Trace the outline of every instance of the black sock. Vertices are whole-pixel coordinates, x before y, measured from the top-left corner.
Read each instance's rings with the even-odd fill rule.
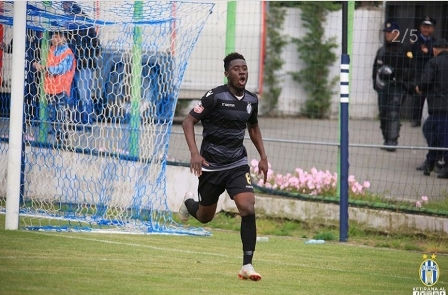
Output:
[[[199,209],[199,202],[197,202],[192,199],[187,199],[186,201],[185,199],[185,204],[190,215],[197,219],[196,214],[196,213]]]
[[[240,232],[243,248],[243,265],[252,263],[253,253],[255,251],[256,239],[256,225],[255,214],[250,214],[252,215],[242,216],[241,221],[241,228]]]

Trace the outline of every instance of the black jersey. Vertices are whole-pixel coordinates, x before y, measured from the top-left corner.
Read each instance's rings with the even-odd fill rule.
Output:
[[[246,149],[243,143],[246,129],[248,123],[254,125],[258,123],[258,97],[254,94],[246,90],[242,99],[240,100],[229,91],[227,85],[222,85],[207,92],[201,99],[200,104],[190,111],[191,115],[202,122],[203,128],[203,138],[200,152],[202,156],[210,165],[209,167],[203,167],[204,171],[215,171],[224,170],[248,164],[247,153]]]

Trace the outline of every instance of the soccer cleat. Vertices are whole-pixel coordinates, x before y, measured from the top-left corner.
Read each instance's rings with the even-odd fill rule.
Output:
[[[253,264],[245,264],[247,265],[243,265],[241,269],[238,273],[238,278],[244,280],[248,280],[257,281],[261,280],[261,275],[255,271],[255,270],[252,265]]]
[[[187,208],[185,204],[185,201],[189,199],[194,199],[194,194],[190,192],[187,192],[185,195],[181,205],[178,211],[179,216],[182,221],[185,222],[189,219],[190,215]]]

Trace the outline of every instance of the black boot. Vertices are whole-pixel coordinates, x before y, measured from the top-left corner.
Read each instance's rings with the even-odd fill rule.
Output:
[[[399,136],[400,130],[401,125],[399,120],[398,119],[388,122],[387,129],[387,142],[392,144],[397,145]]]
[[[425,166],[426,160],[422,163],[422,164],[416,167],[416,170],[419,171],[423,171]]]
[[[395,142],[385,141],[383,145],[385,146],[380,148],[389,152],[395,152],[396,150],[395,146],[397,145],[397,142],[393,143]]]
[[[425,176],[429,176],[430,174],[434,169],[435,165],[435,161],[430,161],[426,160],[423,165],[423,173]]]
[[[394,152],[396,149],[393,147],[398,145],[398,141],[401,124],[400,123],[399,116],[399,112],[397,111],[391,111],[387,113],[387,118],[384,135],[385,135],[385,141],[384,145],[387,146],[391,146],[390,148],[388,147],[382,148],[385,150],[390,152]]]
[[[443,158],[442,158],[438,160],[435,165],[434,172],[438,173],[442,173],[444,169],[448,169],[447,167],[448,167],[447,163],[445,162]]]
[[[446,166],[444,168],[440,170],[440,172],[437,177],[437,178],[444,179],[448,179],[448,166],[444,165]]]

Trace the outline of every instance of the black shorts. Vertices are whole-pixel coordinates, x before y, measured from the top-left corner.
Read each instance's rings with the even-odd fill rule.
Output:
[[[212,172],[205,172],[204,170],[199,178],[198,193],[199,199],[199,203],[204,206],[209,206],[217,203],[220,195],[226,190],[232,200],[235,195],[246,192],[254,192],[250,174],[250,169],[248,165],[246,165],[227,170]]]

